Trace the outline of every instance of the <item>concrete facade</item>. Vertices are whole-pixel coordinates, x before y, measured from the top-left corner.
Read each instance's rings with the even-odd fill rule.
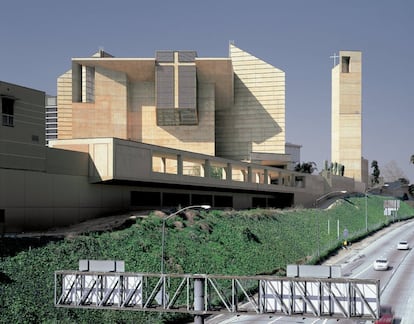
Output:
[[[240,209],[256,207],[281,208],[295,206],[312,207],[317,198],[326,193],[341,190],[354,191],[359,188],[355,178],[312,175],[291,171],[289,165],[300,158],[300,146],[285,143],[285,73],[231,44],[229,58],[199,58],[186,51],[168,51],[157,54],[157,58],[141,59],[115,58],[102,51],[90,58],[73,58],[71,69],[58,78],[57,114],[58,120],[58,139],[49,141],[49,147],[45,146],[45,93],[0,81],[2,121],[0,125],[0,222],[4,223],[6,232],[37,230],[80,222],[87,219],[139,209],[167,209],[197,204],[208,204],[215,208],[231,208]],[[157,59],[168,64],[158,71]],[[181,62],[185,68],[180,70]]]
[[[285,155],[285,76],[284,72],[230,44],[230,58],[194,58],[193,64],[196,77],[196,102],[195,117],[190,117],[191,110],[175,107],[167,109],[159,103],[160,91],[170,92],[178,103],[178,93],[188,94],[187,90],[181,90],[178,80],[180,75],[189,71],[175,71],[174,63],[165,63],[165,57],[169,55],[169,51],[165,51],[154,58],[115,58],[102,51],[90,58],[72,58],[72,69],[58,78],[58,106],[59,122],[58,139],[65,139],[99,137],[113,137],[243,161],[260,160],[260,154],[267,154],[265,163],[285,167],[288,159]],[[179,121],[160,122],[159,115],[168,112],[184,115],[195,120],[191,125]],[[165,78],[176,78],[167,90],[160,88],[160,84]],[[168,65],[164,69],[171,68],[171,73],[157,78],[159,66]],[[171,51],[176,57],[184,51]]]
[[[285,146],[285,150],[286,154],[290,157],[290,164],[288,165],[288,169],[290,170],[294,170],[295,166],[299,163],[301,162],[300,153],[301,145],[294,144],[286,142]]]
[[[331,160],[344,166],[344,176],[363,182],[367,180],[363,173],[362,144],[362,56],[361,52],[355,51],[340,51],[339,56],[339,63],[332,70],[332,95],[331,150]]]
[[[58,140],[49,142],[51,147],[45,147],[45,167],[44,171],[14,169],[11,165],[0,169],[0,209],[5,216],[6,232],[30,231],[62,226],[101,216],[123,213],[136,209],[156,209],[171,208],[181,205],[208,204],[216,208],[231,208],[242,209],[254,206],[283,208],[311,200],[313,195],[306,192],[305,183],[311,185],[317,177],[307,180],[305,176],[274,168],[268,168],[256,165],[171,149],[125,140],[110,138],[90,138],[88,139]],[[197,167],[203,171],[196,175],[190,171]],[[165,168],[158,168],[161,163]]]
[[[267,154],[267,163],[269,163],[269,154],[273,154],[273,164],[277,165],[278,155],[285,155],[285,73],[265,62],[231,44],[230,45],[230,56],[234,72],[234,100],[233,105],[226,107],[217,107],[216,111],[217,117],[216,133],[217,149],[216,155],[236,160],[252,161],[252,154],[256,156],[256,161],[260,160],[259,156],[263,153]]]
[[[46,161],[45,148],[45,93],[41,91],[19,86],[9,83],[0,81],[0,110],[2,114],[2,120],[0,130],[0,167],[8,167],[11,165],[17,169],[28,170],[26,169],[44,171]]]
[[[124,212],[134,209],[170,208],[188,204],[209,204],[215,208],[250,208],[254,206],[287,207],[295,204],[294,190],[305,192],[306,177],[280,169],[264,167],[260,165],[225,159],[203,154],[110,137],[99,137],[79,139],[51,140],[48,148],[45,144],[45,93],[1,81],[0,88],[2,119],[0,127],[0,218],[6,232],[31,231],[77,223],[87,219]],[[59,116],[66,116],[64,111]],[[62,102],[65,98],[57,98]]]

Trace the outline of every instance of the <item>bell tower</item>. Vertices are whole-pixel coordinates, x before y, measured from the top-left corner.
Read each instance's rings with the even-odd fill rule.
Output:
[[[357,181],[363,181],[362,160],[362,68],[362,54],[358,51],[339,51],[339,61],[332,70],[332,101],[331,103],[332,117],[331,150],[331,162],[336,162],[344,166],[344,176],[351,178]]]

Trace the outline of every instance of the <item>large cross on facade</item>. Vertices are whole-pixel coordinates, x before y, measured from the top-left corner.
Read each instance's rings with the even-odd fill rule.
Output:
[[[197,107],[197,88],[196,65],[195,59],[196,55],[196,51],[158,51],[156,61],[156,95],[157,121],[158,125],[196,125],[198,122]]]
[[[171,62],[159,62],[158,64],[161,66],[172,66],[174,70],[173,74],[174,76],[173,86],[174,92],[174,108],[180,108],[179,101],[179,97],[180,81],[179,76],[180,78],[180,67],[187,66],[195,66],[195,62],[194,61],[190,62],[184,62],[178,58],[180,53],[179,51],[174,51],[174,60]]]

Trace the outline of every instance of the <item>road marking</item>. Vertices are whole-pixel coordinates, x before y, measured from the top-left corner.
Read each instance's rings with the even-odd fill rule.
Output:
[[[361,275],[371,268],[372,266],[371,264],[369,265],[364,269],[361,271],[353,275],[352,277],[356,277],[355,278]]]
[[[282,316],[281,316],[277,318],[268,323],[269,324],[275,323],[277,321],[283,318]]]
[[[390,283],[400,266],[404,263],[405,260],[408,256],[411,251],[407,252],[409,253],[406,253],[400,263],[398,263],[396,267],[393,267],[393,272],[392,270],[391,275],[389,279],[385,284],[382,290],[381,291],[381,295],[382,293]]]

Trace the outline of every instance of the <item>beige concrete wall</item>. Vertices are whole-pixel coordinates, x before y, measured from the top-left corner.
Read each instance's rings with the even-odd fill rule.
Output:
[[[155,94],[155,61],[150,62],[144,59],[128,60],[118,60],[98,58],[82,60],[75,58],[73,66],[78,69],[79,64],[87,64],[95,67],[95,83],[94,102],[73,102],[72,94],[76,92],[76,82],[80,82],[80,74],[69,72],[58,78],[58,110],[59,120],[58,139],[112,137],[133,140],[150,144],[213,155],[215,154],[215,90],[217,85],[228,84],[229,76],[226,80],[215,70],[201,73],[201,79],[208,82],[199,82],[198,87],[198,110],[199,124],[192,126],[157,126],[156,121]],[[229,101],[222,89],[219,92],[219,102]],[[228,66],[228,61],[217,60],[218,64],[222,66]],[[145,78],[134,74],[140,72],[145,67]],[[149,68],[151,64],[153,73],[151,78]],[[207,62],[201,64],[205,70]],[[137,70],[133,70],[136,66],[141,67]],[[79,93],[76,99],[80,101]],[[220,75],[215,78],[214,73]]]
[[[339,190],[356,191],[356,183],[353,179],[334,175],[328,172],[322,176],[311,175],[230,160],[189,152],[184,152],[170,148],[164,148],[125,140],[109,138],[97,138],[93,139],[79,139],[51,141],[51,147],[76,150],[89,153],[89,173],[92,182],[110,180],[148,181],[152,182],[207,186],[243,190],[251,189],[272,192],[294,192],[299,193],[298,204],[304,204],[325,193]],[[214,166],[230,167],[232,171],[231,176],[220,179],[212,178],[205,174],[204,168],[206,164]],[[200,173],[189,174],[185,169],[185,165],[195,165],[200,166]],[[241,169],[244,176],[242,180],[235,176]],[[256,175],[266,173],[270,179],[265,179]],[[279,177],[278,185],[269,183]],[[158,165],[163,158],[165,166]],[[296,178],[304,178],[301,182],[297,182]],[[249,181],[248,172],[252,173]]]
[[[88,151],[88,146],[84,145],[84,146],[79,145],[76,147],[72,147],[73,151],[71,150],[63,149],[47,148],[46,153],[46,172],[53,174],[60,174],[80,176],[89,176],[89,167],[90,159]]]
[[[228,195],[233,197],[233,208],[239,209],[251,207],[253,197],[270,197],[280,194],[295,194],[294,202],[296,206],[312,207],[316,199],[326,193],[338,190],[347,190],[351,192],[355,184],[353,179],[336,176],[331,177],[329,181],[319,176],[302,174],[204,155],[130,141],[110,138],[96,138],[94,139],[76,139],[51,141],[51,147],[47,152],[48,159],[47,172],[40,172],[6,169],[0,169],[0,208],[6,211],[6,230],[10,232],[23,230],[27,231],[76,223],[90,218],[123,212],[131,207],[131,191],[151,191],[189,194],[210,195]],[[246,176],[243,182],[225,178],[212,178],[202,172],[197,176],[184,174],[181,165],[197,161],[203,168],[207,165],[227,167],[230,171],[244,170]],[[172,162],[175,158],[176,170],[173,174],[153,171],[153,155],[160,157],[169,157]],[[261,178],[262,173],[272,179],[279,178],[279,184],[274,184]],[[132,184],[150,182],[152,186],[140,187]],[[120,185],[127,180],[131,185]],[[190,191],[186,186],[194,188]],[[300,183],[295,180],[301,178]]]
[[[110,137],[127,138],[127,78],[125,73],[109,70],[98,67],[95,70],[95,103],[72,102],[72,134],[73,138],[104,137]]]
[[[197,100],[198,108],[198,125],[190,126],[185,125],[175,126],[157,126],[156,119],[156,106],[141,106],[142,116],[142,136],[141,140],[143,143],[155,145],[210,155],[215,155],[215,107],[214,84],[198,83],[198,96]]]
[[[316,199],[324,194],[324,193],[332,191],[330,187],[326,182],[324,178],[320,176],[307,174],[302,174],[305,178],[305,188],[295,188],[295,197],[294,203],[296,207],[303,207],[310,208],[314,207]]]
[[[94,185],[89,184],[88,177],[18,170],[0,169],[0,207],[6,210],[6,232],[12,232],[29,231],[72,224],[96,217],[127,210],[129,206],[129,190],[125,187]]]
[[[217,111],[230,109],[234,102],[234,73],[231,58],[196,58],[197,78],[198,83],[205,84],[214,84],[215,106],[215,110]]]
[[[6,210],[6,232],[13,232],[39,230],[46,228],[62,226],[80,222],[84,220],[106,215],[115,214],[126,211],[130,206],[130,191],[149,191],[153,190],[174,193],[188,194],[189,190],[160,188],[149,188],[134,186],[99,184],[91,184],[87,176],[78,176],[18,170],[0,169],[0,207]],[[306,180],[312,191],[301,188],[291,188],[286,190],[295,192],[295,206],[312,207],[316,199],[326,193],[323,189],[324,184],[319,176],[308,176],[311,178]],[[220,195],[232,195],[234,208],[241,209],[250,207],[252,196],[264,196],[262,191],[256,194],[230,193],[212,190],[206,192],[194,189],[191,194]],[[198,182],[193,177],[189,177],[186,182],[194,184]],[[164,183],[169,184],[164,175]],[[135,161],[140,157],[132,157]],[[124,165],[118,165],[119,169]]]
[[[340,101],[339,97],[340,91],[340,84],[339,80],[340,70],[340,65],[338,64],[332,69],[331,78],[332,87],[331,90],[331,162],[333,163],[337,162],[339,163],[338,159],[340,158],[340,134],[339,130],[340,126]]]
[[[195,126],[174,126],[158,127],[156,123],[155,92],[155,59],[118,59],[110,57],[77,58],[72,60],[72,69],[58,78],[58,85],[59,139],[98,137],[115,137],[200,153],[225,157],[238,160],[249,160],[251,152],[262,153],[285,154],[285,76],[284,72],[243,51],[232,45],[230,58],[196,58],[198,88],[198,98],[197,105],[199,124]],[[82,71],[81,66],[93,67],[95,71],[95,81],[94,102],[81,103],[81,85]]]
[[[155,105],[155,82],[153,81],[151,82],[130,82],[128,90],[128,112],[127,116],[128,122],[128,139],[134,140],[142,142],[144,136],[143,133],[145,129],[146,134],[153,125],[154,124],[146,125],[144,123],[143,114],[147,107],[154,109]]]
[[[248,160],[251,152],[284,154],[285,146],[285,77],[284,72],[233,46],[231,58],[196,58],[198,84],[197,105],[199,124],[195,126],[174,126],[158,127],[156,123],[155,92],[155,61],[146,59],[129,59],[99,58],[73,59],[73,71],[63,74],[58,81],[58,96],[63,96],[58,100],[59,122],[59,138],[114,137],[139,141],[144,143],[243,160]],[[80,99],[81,65],[91,66],[95,68],[95,102],[90,103],[72,102]],[[71,77],[74,82],[67,82]],[[233,88],[235,79],[237,87]],[[71,98],[74,93],[77,98]]]
[[[152,174],[151,165],[152,167],[151,152],[149,149],[136,149],[133,142],[121,141],[116,141],[114,144],[114,176],[116,179],[129,180],[150,179]]]
[[[217,111],[217,155],[236,160],[249,160],[252,152],[285,154],[285,73],[265,62],[230,44],[230,52],[235,76],[234,87],[234,105],[225,110]]]
[[[345,177],[353,178],[357,181],[365,181],[362,168],[362,87],[361,52],[351,51],[340,51],[340,62],[332,71],[332,139],[331,156],[332,162],[337,162],[345,166]],[[344,72],[342,57],[350,57],[349,72]]]
[[[57,81],[57,95],[58,117],[58,139],[65,139],[72,138],[72,75],[72,71],[70,70],[60,76]]]
[[[78,170],[79,174],[85,174],[85,166],[88,170],[87,174],[91,182],[95,182],[109,180],[113,179],[114,165],[114,154],[113,156],[114,148],[114,138],[92,138],[90,139],[74,139],[50,141],[49,144],[50,148],[71,151],[81,152],[82,154],[73,157],[78,163],[84,163],[85,158],[84,154],[88,155],[87,166],[82,164]],[[60,153],[54,153],[54,158],[58,157]]]

